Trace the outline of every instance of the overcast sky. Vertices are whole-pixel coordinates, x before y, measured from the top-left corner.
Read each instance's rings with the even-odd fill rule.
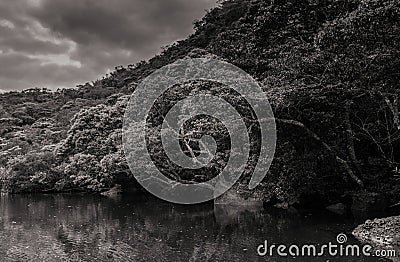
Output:
[[[192,31],[192,20],[201,18],[205,14],[205,10],[215,5],[216,0],[60,0],[0,0],[0,90],[18,90],[33,87],[45,87],[53,89],[60,87],[74,87],[78,84],[94,80],[118,65],[126,65],[150,58],[160,52],[161,47],[188,36]]]

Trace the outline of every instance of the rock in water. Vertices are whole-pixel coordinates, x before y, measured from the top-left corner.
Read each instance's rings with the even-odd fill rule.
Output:
[[[347,209],[345,205],[343,203],[339,203],[337,204],[331,205],[325,208],[328,210],[332,212],[337,214],[342,215],[346,213],[346,209]]]
[[[122,193],[122,189],[120,185],[115,185],[114,187],[107,191],[101,193],[101,195],[102,195],[110,197],[114,197]]]

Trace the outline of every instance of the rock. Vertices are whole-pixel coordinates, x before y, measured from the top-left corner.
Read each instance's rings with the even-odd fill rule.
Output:
[[[347,207],[347,206],[342,203],[336,203],[338,204],[331,205],[325,208],[328,210],[332,212],[340,215],[344,215],[346,213]]]
[[[214,215],[217,223],[223,226],[240,224],[241,218],[244,214],[252,214],[253,217],[263,209],[263,201],[253,195],[247,194],[243,185],[235,184],[234,186],[222,195],[214,200]]]
[[[228,205],[226,204],[233,206],[250,206],[261,207],[263,206],[263,202],[259,196],[250,193],[245,190],[245,186],[237,184],[230,189],[222,195],[215,199],[214,200],[214,204],[217,205]]]
[[[107,196],[109,197],[113,197],[117,196],[122,193],[122,190],[121,185],[115,185],[114,187],[107,191],[101,193],[101,195]]]
[[[276,208],[288,210],[289,208],[289,203],[285,202],[281,202],[283,203],[278,203],[273,206]]]
[[[396,250],[400,255],[400,216],[395,216],[393,217],[384,218],[380,219],[368,220],[363,224],[358,226],[352,233],[359,240],[364,243],[368,243],[377,248],[390,250],[389,249]],[[394,261],[400,261],[400,258],[390,258]]]

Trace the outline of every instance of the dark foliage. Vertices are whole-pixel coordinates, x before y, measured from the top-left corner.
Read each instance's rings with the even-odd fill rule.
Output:
[[[196,32],[186,39],[164,49],[162,53],[146,62],[118,68],[114,72],[100,80],[69,90],[50,91],[38,89],[0,94],[1,152],[0,167],[3,190],[24,191],[49,189],[60,190],[76,189],[101,191],[117,183],[131,179],[121,148],[120,133],[122,117],[128,94],[133,92],[137,83],[157,69],[178,59],[190,57],[216,56],[240,67],[260,81],[272,104],[278,124],[278,142],[276,156],[268,177],[256,191],[267,200],[273,197],[292,204],[305,195],[318,195],[323,202],[335,202],[347,191],[363,189],[387,194],[392,202],[399,200],[400,136],[399,95],[400,41],[400,2],[388,0],[277,0],[273,1],[251,0],[227,0],[208,12],[204,18],[195,22]],[[248,177],[244,177],[242,183],[248,182]]]

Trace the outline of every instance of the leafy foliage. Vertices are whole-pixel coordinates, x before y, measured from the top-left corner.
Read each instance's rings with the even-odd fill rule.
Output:
[[[260,81],[272,104],[276,118],[300,122],[297,126],[278,121],[278,143],[276,157],[268,177],[258,189],[266,199],[277,198],[281,201],[294,202],[306,195],[318,195],[323,202],[334,202],[344,191],[357,189],[357,185],[348,174],[362,178],[367,190],[385,193],[394,201],[399,197],[398,171],[400,167],[399,77],[400,59],[400,2],[388,0],[278,0],[272,1],[250,0],[227,0],[208,12],[203,19],[195,22],[195,34],[166,48],[161,54],[147,61],[126,67],[117,67],[115,71],[101,79],[78,87],[54,92],[41,89],[33,89],[22,92],[11,92],[0,95],[1,171],[3,184],[11,185],[14,178],[20,181],[34,181],[42,187],[101,191],[118,183],[129,181],[131,177],[123,156],[120,134],[124,109],[128,97],[123,95],[133,93],[138,82],[157,69],[178,59],[189,57],[216,56],[240,67]],[[45,147],[53,148],[53,155],[44,157],[38,152]],[[50,173],[44,167],[51,157],[56,166]],[[40,155],[35,161],[44,161],[45,165],[33,164],[28,167],[36,154]],[[25,192],[33,189],[16,183],[15,187]],[[50,174],[58,174],[58,184]],[[241,182],[248,183],[248,176]]]

